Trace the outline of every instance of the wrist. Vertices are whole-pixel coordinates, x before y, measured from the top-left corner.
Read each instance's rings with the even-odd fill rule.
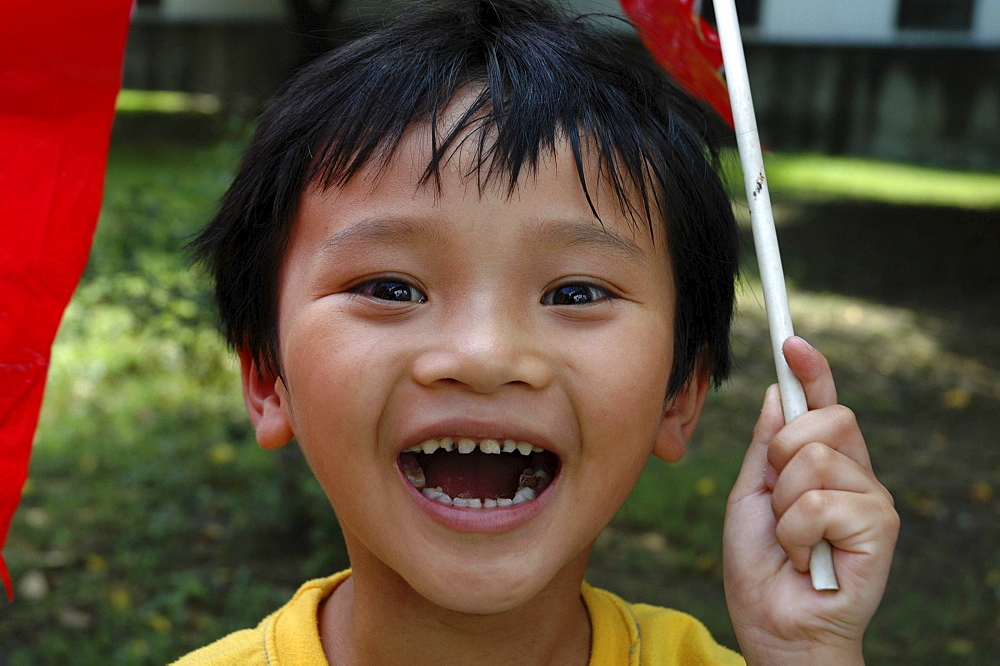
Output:
[[[790,650],[783,650],[777,651],[771,650],[757,651],[753,654],[743,653],[744,658],[748,666],[828,666],[832,664],[839,666],[864,666],[864,658],[860,650],[854,651],[830,650],[821,649],[800,651]]]
[[[833,663],[839,666],[859,666],[865,664],[861,641],[850,641],[840,645],[832,645],[815,641],[789,641],[771,640],[755,641],[739,639],[740,648],[748,666],[781,666],[785,665],[804,666],[828,666]]]

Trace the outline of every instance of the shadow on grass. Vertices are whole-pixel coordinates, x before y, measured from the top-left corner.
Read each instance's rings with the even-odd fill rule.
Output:
[[[800,289],[841,294],[908,309],[942,319],[948,325],[947,342],[957,352],[976,355],[995,370],[1000,367],[1000,211],[881,204],[858,202],[788,203],[776,212],[786,274]]]
[[[912,314],[914,327],[934,343],[933,355],[915,358],[883,387],[897,396],[898,406],[887,410],[852,404],[862,419],[871,419],[869,438],[878,470],[896,498],[903,524],[894,572],[882,614],[875,619],[877,633],[891,623],[897,641],[907,636],[907,655],[945,662],[985,663],[1000,657],[1000,598],[1000,509],[995,490],[1000,482],[1000,454],[995,443],[1000,420],[1000,210],[973,210],[840,202],[790,204],[782,213],[780,234],[788,275],[801,291],[829,292],[887,306],[902,314]],[[845,385],[871,382],[870,374],[850,372]],[[877,356],[879,351],[859,349],[859,354]]]

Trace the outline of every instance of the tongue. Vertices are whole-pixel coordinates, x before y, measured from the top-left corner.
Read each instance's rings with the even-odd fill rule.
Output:
[[[426,478],[426,487],[431,488],[439,487],[452,498],[512,498],[517,490],[520,475],[527,466],[529,459],[518,454],[487,454],[477,450],[468,454],[440,451],[430,455],[422,454],[416,456]]]

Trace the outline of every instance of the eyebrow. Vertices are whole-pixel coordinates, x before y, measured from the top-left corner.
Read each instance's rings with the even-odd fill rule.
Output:
[[[319,249],[321,255],[341,253],[375,244],[388,245],[402,245],[412,242],[416,236],[429,236],[432,240],[439,239],[442,233],[438,228],[418,221],[403,219],[369,218],[359,221],[333,234],[324,240]]]
[[[645,262],[649,260],[647,253],[633,240],[606,226],[587,221],[567,220],[541,221],[529,236],[530,240],[541,245],[550,245],[588,248],[620,255],[627,260]]]
[[[570,220],[540,220],[535,227],[527,232],[526,239],[532,246],[578,247],[616,254],[628,260],[646,263],[649,259],[647,253],[633,240],[608,227],[588,221]],[[424,236],[435,242],[445,243],[446,235],[440,228],[418,220],[375,218],[367,218],[359,221],[333,234],[324,240],[319,249],[321,255],[335,254],[357,250],[374,244],[391,245],[407,245],[417,237]]]

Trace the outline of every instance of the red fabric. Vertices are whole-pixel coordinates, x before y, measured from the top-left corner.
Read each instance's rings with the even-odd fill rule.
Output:
[[[132,0],[76,0],[70,3],[39,0],[0,0],[0,549],[3,545],[26,478],[30,450],[43,394],[50,347],[65,308],[85,266],[99,210],[115,99],[121,83],[121,69]],[[9,574],[0,556],[0,572],[10,599],[14,598]]]
[[[694,0],[621,0],[622,8],[639,30],[640,37],[658,64],[666,70],[692,95],[708,103],[733,128],[734,124],[728,91],[720,73],[723,63],[718,35],[708,23],[694,11]]]

